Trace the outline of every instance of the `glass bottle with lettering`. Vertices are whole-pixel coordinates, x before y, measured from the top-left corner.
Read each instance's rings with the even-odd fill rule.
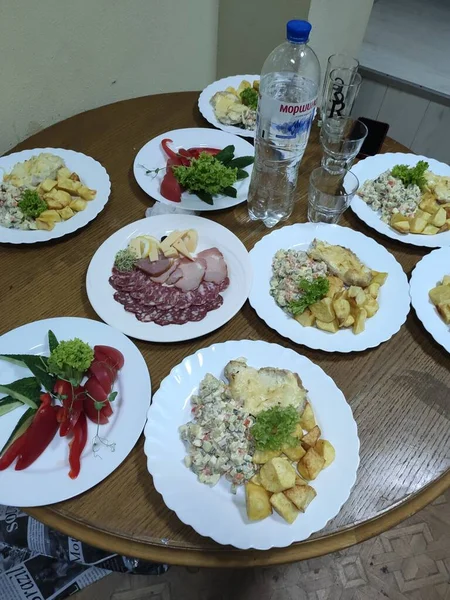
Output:
[[[255,142],[255,159],[248,197],[248,207],[250,218],[254,220],[262,220],[267,227],[272,227],[280,221],[287,219],[292,213],[299,166],[306,147],[315,114],[320,76],[320,66],[317,56],[307,44],[312,25],[306,21],[292,20],[287,23],[287,41],[276,48],[265,61],[261,74]]]

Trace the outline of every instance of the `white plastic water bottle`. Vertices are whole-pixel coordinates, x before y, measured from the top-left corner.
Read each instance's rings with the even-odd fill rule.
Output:
[[[261,74],[255,142],[255,159],[248,197],[248,207],[250,218],[254,220],[262,220],[267,227],[272,227],[280,221],[288,218],[292,212],[299,165],[303,156],[309,136],[312,122],[314,118],[320,79],[320,66],[317,56],[307,43],[311,29],[309,21],[293,20],[287,23],[287,41],[276,48],[265,61]]]

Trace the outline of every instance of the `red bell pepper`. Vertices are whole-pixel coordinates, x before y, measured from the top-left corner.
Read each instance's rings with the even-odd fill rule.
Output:
[[[87,421],[85,413],[81,413],[81,414],[73,430],[74,436],[69,445],[69,462],[70,466],[69,477],[73,479],[77,478],[80,472],[81,466],[81,455],[87,442]]]
[[[51,395],[47,393],[41,395],[41,404],[30,426],[24,434],[26,438],[20,450],[19,457],[15,467],[16,470],[23,470],[32,464],[44,451],[53,439],[58,429],[57,412],[57,407],[51,405]]]
[[[26,441],[28,431],[27,429],[20,437],[16,439],[6,451],[0,459],[0,471],[4,470],[11,465],[14,460],[18,457],[22,450]]]
[[[179,182],[176,178],[172,170],[172,166],[176,166],[170,158],[167,162],[166,172],[161,183],[160,190],[161,195],[168,200],[175,202],[181,202],[181,195],[183,190]]]
[[[105,361],[111,366],[118,370],[122,368],[124,364],[124,357],[122,353],[115,348],[109,346],[101,345],[95,345],[94,348],[94,355],[97,360],[101,362]]]
[[[198,158],[202,152],[205,152],[212,155],[213,156],[217,155],[217,154],[222,151],[219,149],[207,147],[192,147],[187,150],[187,151],[192,158]]]
[[[111,391],[113,382],[114,382],[116,372],[113,372],[111,367],[106,363],[101,363],[95,360],[94,360],[89,369],[91,377],[95,377],[101,386],[108,395]]]
[[[83,405],[84,412],[89,419],[94,423],[100,425],[107,424],[109,421],[108,417],[102,413],[104,407],[103,405],[101,409],[97,410],[94,400],[86,396],[84,400]]]
[[[166,138],[161,141],[161,145],[165,153],[166,153],[169,158],[176,159],[178,158],[178,154],[168,146],[168,143],[173,143],[173,140],[169,139],[170,138]]]
[[[85,391],[83,386],[79,386],[73,390],[73,395],[70,400],[68,398],[63,401],[65,415],[65,419],[61,422],[60,429],[60,436],[64,437],[70,433],[74,428],[83,410],[83,406],[85,395]]]

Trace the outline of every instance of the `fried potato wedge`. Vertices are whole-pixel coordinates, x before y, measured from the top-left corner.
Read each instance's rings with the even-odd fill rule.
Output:
[[[325,462],[323,468],[327,467],[334,461],[335,457],[335,450],[332,444],[327,440],[323,439],[319,439],[316,444],[314,448],[317,453],[324,458]]]
[[[321,322],[330,323],[334,321],[336,317],[333,306],[333,302],[332,298],[326,297],[321,300],[311,305],[310,308],[311,313],[315,316],[316,320]]]
[[[283,452],[292,462],[296,462],[306,454],[306,450],[304,449],[303,445],[299,443],[299,445],[293,447],[287,446],[283,447]]]
[[[255,464],[264,464],[273,458],[279,457],[281,455],[281,451],[273,451],[269,450],[265,451],[259,450],[255,450],[251,461]]]
[[[317,495],[315,490],[311,486],[307,485],[302,485],[300,486],[295,486],[290,489],[285,491],[284,494],[294,505],[300,512],[304,512],[310,503]]]
[[[270,503],[277,513],[289,523],[292,524],[296,519],[299,513],[298,509],[294,505],[282,492],[278,493],[274,493],[270,498]]]
[[[269,493],[262,486],[249,482],[245,485],[246,499],[246,509],[248,518],[252,521],[256,521],[264,519],[272,514],[272,506],[271,506]]]
[[[273,458],[262,466],[259,473],[262,486],[267,490],[274,493],[281,492],[295,485],[295,470],[288,461],[280,457],[277,458]]]
[[[313,429],[316,425],[314,413],[311,404],[307,402],[304,410],[300,418],[300,425],[304,430],[309,431]],[[303,438],[303,432],[302,435]]]
[[[320,428],[316,425],[315,426],[315,427],[308,432],[301,440],[303,447],[307,450],[310,448],[314,447],[318,440],[321,434]]]
[[[302,313],[300,313],[294,316],[294,319],[303,326],[307,327],[309,326],[313,326],[315,321],[315,317],[309,309],[307,309]]]
[[[306,453],[304,457],[299,461],[297,467],[300,474],[304,479],[308,480],[312,480],[316,478],[320,472],[324,467],[325,463],[325,459],[313,448],[309,448]]]

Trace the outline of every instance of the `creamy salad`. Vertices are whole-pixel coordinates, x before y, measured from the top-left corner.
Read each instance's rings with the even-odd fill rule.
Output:
[[[197,475],[200,482],[214,486],[223,474],[232,484],[231,492],[235,493],[238,486],[249,480],[257,472],[255,466],[252,462],[252,455],[253,447],[249,430],[256,420],[252,416],[244,411],[242,402],[234,399],[227,385],[208,373],[200,384],[198,395],[193,395],[191,399],[193,420],[180,427],[180,434],[182,439],[187,442],[189,452],[185,459],[185,464]]]
[[[381,220],[389,225],[393,214],[400,213],[408,217],[413,216],[421,200],[421,189],[415,184],[405,186],[401,180],[396,178],[391,175],[391,171],[387,170],[374,180],[367,180],[358,191],[358,195],[375,211],[380,211]]]
[[[276,252],[272,262],[272,277],[270,281],[270,293],[274,298],[277,304],[287,312],[289,303],[299,299],[302,293],[299,289],[299,280],[304,279],[311,282],[318,277],[327,275],[327,266],[324,262],[311,259],[306,252],[292,249],[284,250],[283,249]]]
[[[29,218],[25,218],[22,212],[18,206],[23,191],[23,187],[17,187],[9,183],[0,183],[0,226],[8,228],[14,228],[24,230],[36,229],[36,224],[34,220]]]

